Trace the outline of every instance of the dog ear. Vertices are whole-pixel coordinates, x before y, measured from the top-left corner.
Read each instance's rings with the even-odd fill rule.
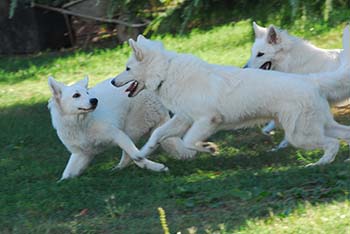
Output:
[[[281,39],[279,33],[279,31],[274,27],[276,26],[270,25],[268,29],[267,38],[267,42],[270,44],[276,44],[280,43]]]
[[[84,86],[82,87],[88,88],[89,77],[87,75],[84,77],[85,78],[75,83],[75,85]]]
[[[66,86],[62,83],[57,81],[51,76],[49,76],[48,81],[49,86],[54,97],[59,98],[61,97],[63,87]]]
[[[144,54],[142,50],[133,39],[129,39],[129,44],[130,46],[133,50],[135,57],[138,61],[142,61],[144,56],[142,55]],[[139,38],[141,35],[138,36],[138,37]]]
[[[139,34],[136,40],[138,42],[145,40],[147,39],[141,34]]]
[[[254,20],[253,25],[253,27],[255,35],[256,38],[260,38],[263,37],[266,32],[266,28],[259,26]]]

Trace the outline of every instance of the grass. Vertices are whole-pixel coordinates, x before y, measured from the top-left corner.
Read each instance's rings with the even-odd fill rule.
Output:
[[[307,163],[316,161],[321,156],[321,151],[304,151],[291,148],[278,152],[267,152],[283,138],[281,131],[271,138],[261,134],[259,128],[218,133],[211,139],[221,146],[220,156],[213,157],[202,153],[192,161],[176,161],[159,150],[157,160],[169,166],[171,172],[164,174],[155,173],[132,166],[124,170],[112,173],[110,169],[119,161],[120,149],[114,148],[97,157],[85,173],[79,178],[57,183],[68,158],[68,152],[59,141],[51,125],[46,103],[50,95],[46,78],[51,74],[59,80],[70,83],[89,74],[92,85],[123,70],[130,50],[126,44],[115,48],[55,53],[48,52],[29,56],[0,57],[0,185],[0,233],[108,233],[133,234],[162,233],[158,212],[158,206],[165,210],[170,233],[311,233],[349,233],[349,214],[350,165],[342,162],[349,156],[348,147],[343,144],[335,162],[328,166],[313,168],[303,168]],[[192,53],[212,63],[242,65],[247,61],[252,41],[251,21],[242,21],[214,28],[207,31],[197,30],[183,37],[166,35],[156,38],[163,41],[167,48],[182,52]],[[341,44],[341,31],[345,23],[340,22],[338,27],[325,30],[323,25],[321,34],[305,33],[306,37],[317,45],[326,48],[339,48]],[[350,125],[350,119],[347,112],[337,114],[338,121]],[[298,32],[298,27],[289,29],[294,35]]]

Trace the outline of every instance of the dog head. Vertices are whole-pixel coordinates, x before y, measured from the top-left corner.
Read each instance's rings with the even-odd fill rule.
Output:
[[[262,27],[253,22],[253,27],[255,35],[255,40],[251,50],[251,56],[248,62],[243,68],[258,68],[266,70],[274,69],[278,67],[278,63],[284,59],[283,52],[288,50],[288,35],[287,33],[276,28],[275,26],[271,25],[267,28]]]
[[[129,92],[128,97],[134,97],[141,91],[145,88],[152,91],[156,91],[161,85],[164,77],[163,73],[166,68],[168,62],[165,53],[164,55],[165,50],[162,43],[158,41],[154,41],[147,39],[141,35],[139,35],[136,41],[129,39],[129,44],[133,51],[133,53],[127,62],[125,71],[116,76],[111,82],[114,86],[119,87],[123,86],[126,84],[130,83],[129,87],[124,91]]]
[[[67,115],[74,115],[88,113],[96,109],[98,101],[96,98],[90,96],[88,89],[88,76],[72,85],[68,86],[62,83],[57,81],[51,76],[48,79],[49,86],[52,93],[52,97],[51,102],[55,102],[59,108],[61,112]]]

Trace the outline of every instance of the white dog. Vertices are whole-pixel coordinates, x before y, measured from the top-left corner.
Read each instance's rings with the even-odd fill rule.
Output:
[[[136,142],[143,136],[170,119],[168,112],[162,105],[156,96],[149,92],[142,92],[139,98],[135,99],[128,98],[124,90],[112,86],[111,79],[103,81],[92,88],[88,89],[88,79],[86,78],[71,86],[67,86],[62,83],[58,82],[50,76],[48,81],[53,95],[49,102],[49,108],[51,113],[52,123],[60,139],[71,153],[70,158],[61,179],[66,179],[80,175],[96,154],[113,144],[119,146],[123,149],[122,158],[117,168],[122,168],[128,165],[132,159],[138,166],[156,171],[163,171],[168,169],[162,164],[156,163],[151,161],[138,158],[139,152],[132,141]],[[188,158],[193,156],[195,152],[185,148],[180,138],[169,138],[161,143],[164,149],[179,158]]]
[[[259,68],[267,70],[271,69],[274,70],[289,73],[299,73],[303,74],[331,71],[336,70],[340,65],[340,56],[342,50],[338,49],[329,50],[319,48],[302,39],[290,35],[285,31],[276,28],[275,26],[271,25],[267,28],[262,27],[253,22],[253,27],[255,35],[255,40],[251,50],[251,56],[245,67],[254,68]],[[341,96],[334,95],[329,97],[328,101],[333,104],[346,100],[350,95],[349,93],[340,91]],[[263,134],[269,134],[275,127],[275,121],[271,121],[263,130]],[[286,147],[289,143],[284,139],[275,150]]]
[[[203,141],[219,130],[237,129],[263,123],[269,119],[275,119],[280,123],[284,130],[288,141],[294,146],[306,149],[313,149],[320,148],[324,150],[324,154],[320,160],[313,165],[320,165],[329,163],[333,161],[339,148],[339,139],[343,139],[350,143],[350,127],[344,126],[335,122],[326,99],[331,97],[342,86],[350,87],[350,38],[349,27],[344,30],[343,44],[346,53],[341,58],[342,65],[334,72],[304,75],[292,74],[254,69],[243,69],[225,66],[211,65],[192,55],[175,53],[164,49],[161,43],[149,40],[140,35],[136,42],[130,38],[129,43],[133,50],[133,54],[127,63],[127,69],[113,79],[113,84],[119,87],[131,82],[129,89],[129,96],[136,96],[141,90],[146,89],[153,91],[159,97],[163,104],[175,114],[171,120],[155,130],[141,151],[141,156],[145,156],[155,149],[158,142],[172,136],[180,136],[185,134],[183,139],[186,146],[190,149],[205,152],[215,152],[214,144]]]

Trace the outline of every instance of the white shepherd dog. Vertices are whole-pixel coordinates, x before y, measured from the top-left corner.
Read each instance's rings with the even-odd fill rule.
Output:
[[[78,176],[83,172],[95,155],[104,150],[107,146],[116,145],[120,146],[123,150],[121,161],[116,168],[122,168],[128,165],[132,159],[140,167],[156,171],[163,171],[168,169],[162,164],[156,163],[146,159],[138,159],[139,152],[132,141],[136,142],[143,136],[170,119],[168,112],[162,105],[156,96],[149,92],[144,92],[136,99],[132,99],[128,98],[123,89],[119,89],[111,85],[111,79],[103,81],[92,88],[88,89],[88,79],[86,78],[72,85],[67,86],[51,77],[49,77],[48,82],[53,95],[49,102],[49,107],[51,115],[53,127],[55,128],[60,139],[66,147],[72,153],[61,178],[65,179]],[[185,148],[180,138],[170,138],[160,143],[165,150],[178,158],[189,158],[194,156],[194,152]]]
[[[253,22],[253,27],[255,35],[255,40],[251,50],[251,56],[245,67],[248,68],[259,68],[267,70],[271,69],[274,70],[289,73],[299,73],[303,74],[323,72],[336,70],[340,65],[340,56],[343,50],[337,49],[330,50],[319,48],[302,39],[289,35],[287,31],[281,30],[272,25],[267,28],[262,27]],[[328,97],[328,101],[332,104],[338,103],[349,98],[350,93],[338,89],[339,95],[333,95]],[[263,130],[263,133],[267,134],[275,128],[275,121],[271,121]],[[289,143],[284,139],[275,150],[286,147]],[[348,89],[348,87],[341,87],[344,89]]]
[[[204,141],[218,130],[236,129],[261,124],[270,119],[274,119],[280,123],[284,130],[288,141],[294,146],[306,149],[313,149],[320,148],[324,150],[324,154],[320,160],[312,165],[320,165],[329,163],[333,161],[339,148],[339,139],[343,139],[350,143],[350,127],[344,126],[335,122],[326,99],[335,94],[340,95],[337,90],[342,86],[350,87],[350,35],[348,26],[344,31],[343,44],[345,53],[341,58],[341,66],[334,72],[304,75],[292,74],[254,69],[242,69],[234,67],[211,65],[192,55],[175,53],[164,49],[161,43],[149,40],[140,35],[136,42],[130,38],[129,43],[133,50],[133,54],[127,64],[127,69],[113,79],[113,84],[119,87],[131,82],[129,89],[129,96],[136,96],[142,89],[148,89],[158,95],[163,104],[175,114],[171,120],[155,130],[146,144],[141,151],[141,156],[145,156],[155,149],[159,141],[171,136],[183,136],[184,143],[190,149],[205,152],[215,152],[215,145]]]

